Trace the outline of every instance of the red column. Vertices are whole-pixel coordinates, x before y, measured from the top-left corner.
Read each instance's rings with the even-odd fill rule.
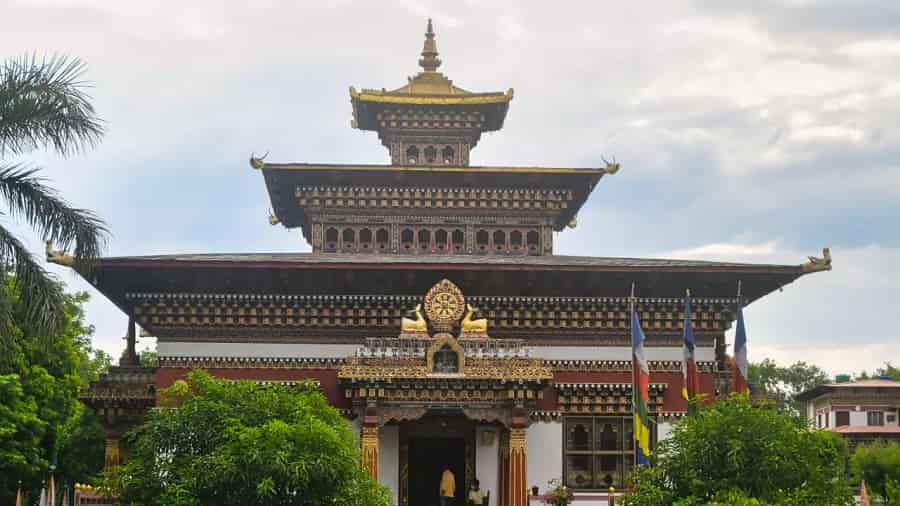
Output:
[[[525,427],[515,427],[510,429],[509,454],[508,469],[509,467],[508,490],[509,506],[528,506],[527,463],[527,454],[526,431]]]

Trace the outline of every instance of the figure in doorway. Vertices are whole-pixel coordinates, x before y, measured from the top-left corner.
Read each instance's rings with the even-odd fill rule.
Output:
[[[478,480],[474,480],[467,497],[469,506],[489,506],[485,504],[486,493],[480,489],[480,485]]]
[[[452,506],[456,488],[455,477],[449,468],[445,468],[442,474],[440,482],[440,506]]]

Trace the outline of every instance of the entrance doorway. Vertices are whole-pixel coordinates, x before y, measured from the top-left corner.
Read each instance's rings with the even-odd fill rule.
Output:
[[[399,506],[438,506],[440,502],[439,492],[441,475],[448,467],[454,475],[456,488],[453,506],[465,506],[465,496],[470,482],[476,477],[475,454],[475,423],[463,416],[460,410],[433,410],[417,420],[401,424],[399,434],[400,443],[399,466]]]
[[[408,466],[409,472],[408,478],[409,506],[438,506],[440,502],[439,497],[440,480],[444,470],[449,468],[455,477],[456,486],[454,506],[465,506],[465,453],[467,441],[463,438],[419,437],[414,437],[409,440]]]

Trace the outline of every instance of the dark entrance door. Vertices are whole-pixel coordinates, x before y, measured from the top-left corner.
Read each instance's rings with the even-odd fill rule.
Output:
[[[462,438],[446,437],[413,437],[409,439],[408,460],[408,480],[409,506],[439,506],[439,495],[440,479],[444,469],[449,468],[454,475],[456,483],[456,494],[454,502],[454,506],[465,506],[465,458],[466,440]]]

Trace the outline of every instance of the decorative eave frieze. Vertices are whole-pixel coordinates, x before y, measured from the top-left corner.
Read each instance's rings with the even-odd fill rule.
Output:
[[[322,335],[335,332],[350,335],[369,334],[396,335],[401,318],[421,300],[416,296],[234,294],[155,293],[132,292],[125,295],[132,307],[138,324],[153,331],[159,338],[178,337],[205,340],[216,335],[227,336],[235,333],[235,338],[288,340],[310,334]],[[466,300],[478,309],[479,317],[486,318],[493,333],[501,337],[545,336],[547,340],[595,337],[624,340],[630,328],[629,303],[627,297],[515,297],[471,296]],[[682,300],[670,298],[638,299],[637,308],[649,340],[677,338],[683,326]],[[693,326],[701,344],[731,327],[734,299],[702,299],[694,299]]]
[[[315,357],[228,357],[206,356],[194,357],[172,356],[159,356],[159,366],[168,368],[244,368],[307,369],[336,369],[348,364],[352,357],[331,357],[327,358]],[[553,372],[562,371],[607,372],[631,372],[631,361],[579,360],[541,360],[539,349],[527,358],[541,361],[542,366]],[[673,373],[682,371],[681,361],[648,361],[651,373],[668,372]],[[715,363],[703,361],[697,364],[699,373],[714,373]],[[386,354],[382,353],[367,355],[358,353],[356,357],[367,358],[391,358]],[[500,352],[482,355],[488,357],[500,358]],[[424,351],[414,355],[421,359],[424,355]],[[409,358],[398,354],[397,358]],[[508,358],[513,358],[516,354],[511,354]],[[477,354],[474,358],[480,358]]]
[[[565,415],[562,411],[556,410],[535,410],[530,413],[530,419],[534,422],[560,422],[564,419]],[[654,414],[656,414],[658,422],[670,422],[678,420],[687,416],[687,413],[683,411],[659,411]]]
[[[582,360],[562,359],[544,360],[545,365],[556,371],[583,371],[628,372],[632,372],[632,362],[624,360]],[[682,361],[648,361],[648,366],[651,373],[656,372],[682,372]],[[697,367],[699,372],[714,372],[715,362],[709,361],[697,362]],[[540,356],[539,350],[535,353],[535,356]]]
[[[567,414],[580,413],[588,414],[601,413],[621,413],[631,411],[631,400],[633,387],[632,383],[559,383],[554,386],[558,393],[557,401],[560,411]],[[669,385],[665,383],[651,383],[648,388],[649,398],[648,409],[655,411],[664,405],[664,394]]]
[[[221,368],[284,369],[334,369],[346,363],[346,357],[323,358],[297,357],[217,357],[213,356],[195,357],[159,356],[159,366],[167,368]]]

